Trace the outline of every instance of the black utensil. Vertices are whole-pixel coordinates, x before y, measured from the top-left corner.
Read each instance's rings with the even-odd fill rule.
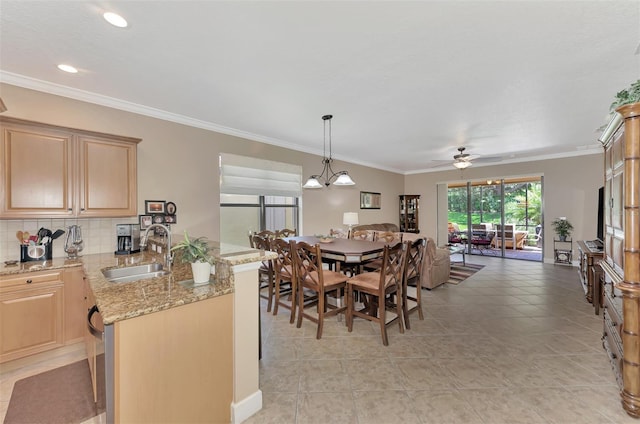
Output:
[[[53,241],[54,240],[58,238],[63,234],[65,233],[65,231],[60,229],[57,230],[49,237],[51,237]]]

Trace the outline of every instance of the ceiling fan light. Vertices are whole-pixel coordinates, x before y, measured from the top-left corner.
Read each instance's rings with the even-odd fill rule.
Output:
[[[121,28],[124,28],[128,26],[128,24],[126,20],[121,16],[115,13],[111,12],[105,12],[103,15],[104,19],[108,22],[114,26]]]
[[[307,180],[303,186],[303,188],[321,188],[323,187],[321,183],[318,181],[317,177],[313,176]]]
[[[345,170],[344,172],[341,173],[333,184],[336,185],[346,186],[351,185],[355,185],[355,183]]]
[[[469,161],[463,160],[458,160],[453,163],[453,166],[459,169],[464,169],[471,166],[473,164]]]

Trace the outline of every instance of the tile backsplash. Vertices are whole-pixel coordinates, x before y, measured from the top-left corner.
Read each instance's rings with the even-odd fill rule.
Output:
[[[36,219],[14,220],[0,220],[0,261],[20,260],[20,252],[19,243],[16,237],[16,231],[27,231],[31,234],[36,234],[40,228],[46,228],[54,232],[59,228],[66,232],[53,242],[53,257],[65,257],[64,246],[67,228],[71,225],[81,225],[84,244],[84,248],[80,255],[88,254],[115,252],[116,248],[116,239],[115,230],[116,224],[138,223],[138,217],[124,218],[93,218],[71,219]]]

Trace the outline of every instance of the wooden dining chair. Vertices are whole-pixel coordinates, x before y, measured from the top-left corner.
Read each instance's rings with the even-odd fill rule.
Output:
[[[417,310],[418,314],[420,320],[424,320],[421,299],[421,288],[420,278],[426,246],[426,238],[420,238],[412,242],[406,240],[406,251],[403,278],[402,281],[402,307],[404,323],[406,329],[410,329],[409,314]],[[415,286],[415,294],[413,294],[413,286]]]
[[[265,261],[262,261],[258,271],[258,277],[260,297],[267,299],[267,312],[271,312],[271,309],[273,300],[275,275],[272,260]],[[264,250],[271,250],[271,239],[267,237],[263,237],[257,234],[255,234],[251,237],[252,245],[255,249]],[[267,290],[267,294],[262,293],[265,288]]]
[[[294,271],[296,278],[298,303],[297,308],[297,327],[301,328],[303,317],[317,324],[317,339],[321,339],[325,318],[339,314],[346,310],[345,306],[330,305],[327,301],[328,295],[334,292],[336,299],[340,299],[345,288],[348,277],[341,273],[323,269],[320,244],[313,245],[303,242],[296,242],[292,240],[291,250],[293,254]],[[313,315],[309,308],[305,308],[305,290],[311,291],[317,295],[317,300],[309,305],[316,306],[317,315]]]
[[[275,238],[282,238],[293,237],[297,236],[297,231],[294,229],[286,229],[278,230],[275,233]]]
[[[402,242],[402,233],[400,233],[389,231],[375,231],[375,241],[383,241],[390,245],[393,245],[399,242]]]
[[[371,230],[353,230],[351,233],[351,238],[355,240],[359,240],[374,241],[375,231]]]
[[[329,235],[336,238],[344,239],[348,239],[349,237],[349,232],[348,230],[340,229],[332,229],[334,228],[330,229]]]
[[[349,279],[347,283],[347,318],[348,332],[352,331],[354,317],[360,317],[379,324],[382,337],[383,345],[388,346],[388,339],[386,327],[397,320],[400,332],[404,334],[401,291],[403,274],[405,264],[406,244],[398,243],[390,248],[387,244],[384,248],[382,266],[378,271],[364,272]],[[395,299],[391,309],[396,316],[387,322],[387,299]],[[356,311],[354,293],[358,292],[364,303],[364,308]]]
[[[276,238],[271,244],[272,250],[277,254],[277,258],[273,260],[273,264],[275,279],[274,290],[275,300],[273,310],[273,315],[277,315],[279,306],[283,306],[291,311],[290,323],[294,322],[296,310],[296,304],[297,300],[295,295],[296,291],[294,274],[294,270],[291,252],[291,243],[280,238]]]
[[[254,234],[257,235],[263,238],[266,238],[270,240],[274,240],[276,237],[276,232],[268,230],[263,230],[265,231],[257,232]]]

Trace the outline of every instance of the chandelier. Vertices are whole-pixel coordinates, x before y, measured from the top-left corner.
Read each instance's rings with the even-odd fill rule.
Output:
[[[321,174],[311,175],[302,188],[321,188],[324,186],[330,186],[333,180],[333,184],[341,186],[355,185],[355,182],[352,180],[347,171],[342,171],[334,172],[331,166],[333,161],[332,154],[331,129],[331,123],[332,115],[324,115],[322,118],[324,122],[323,158],[323,168]],[[326,155],[327,139],[327,124],[329,128],[328,135],[329,156]]]

